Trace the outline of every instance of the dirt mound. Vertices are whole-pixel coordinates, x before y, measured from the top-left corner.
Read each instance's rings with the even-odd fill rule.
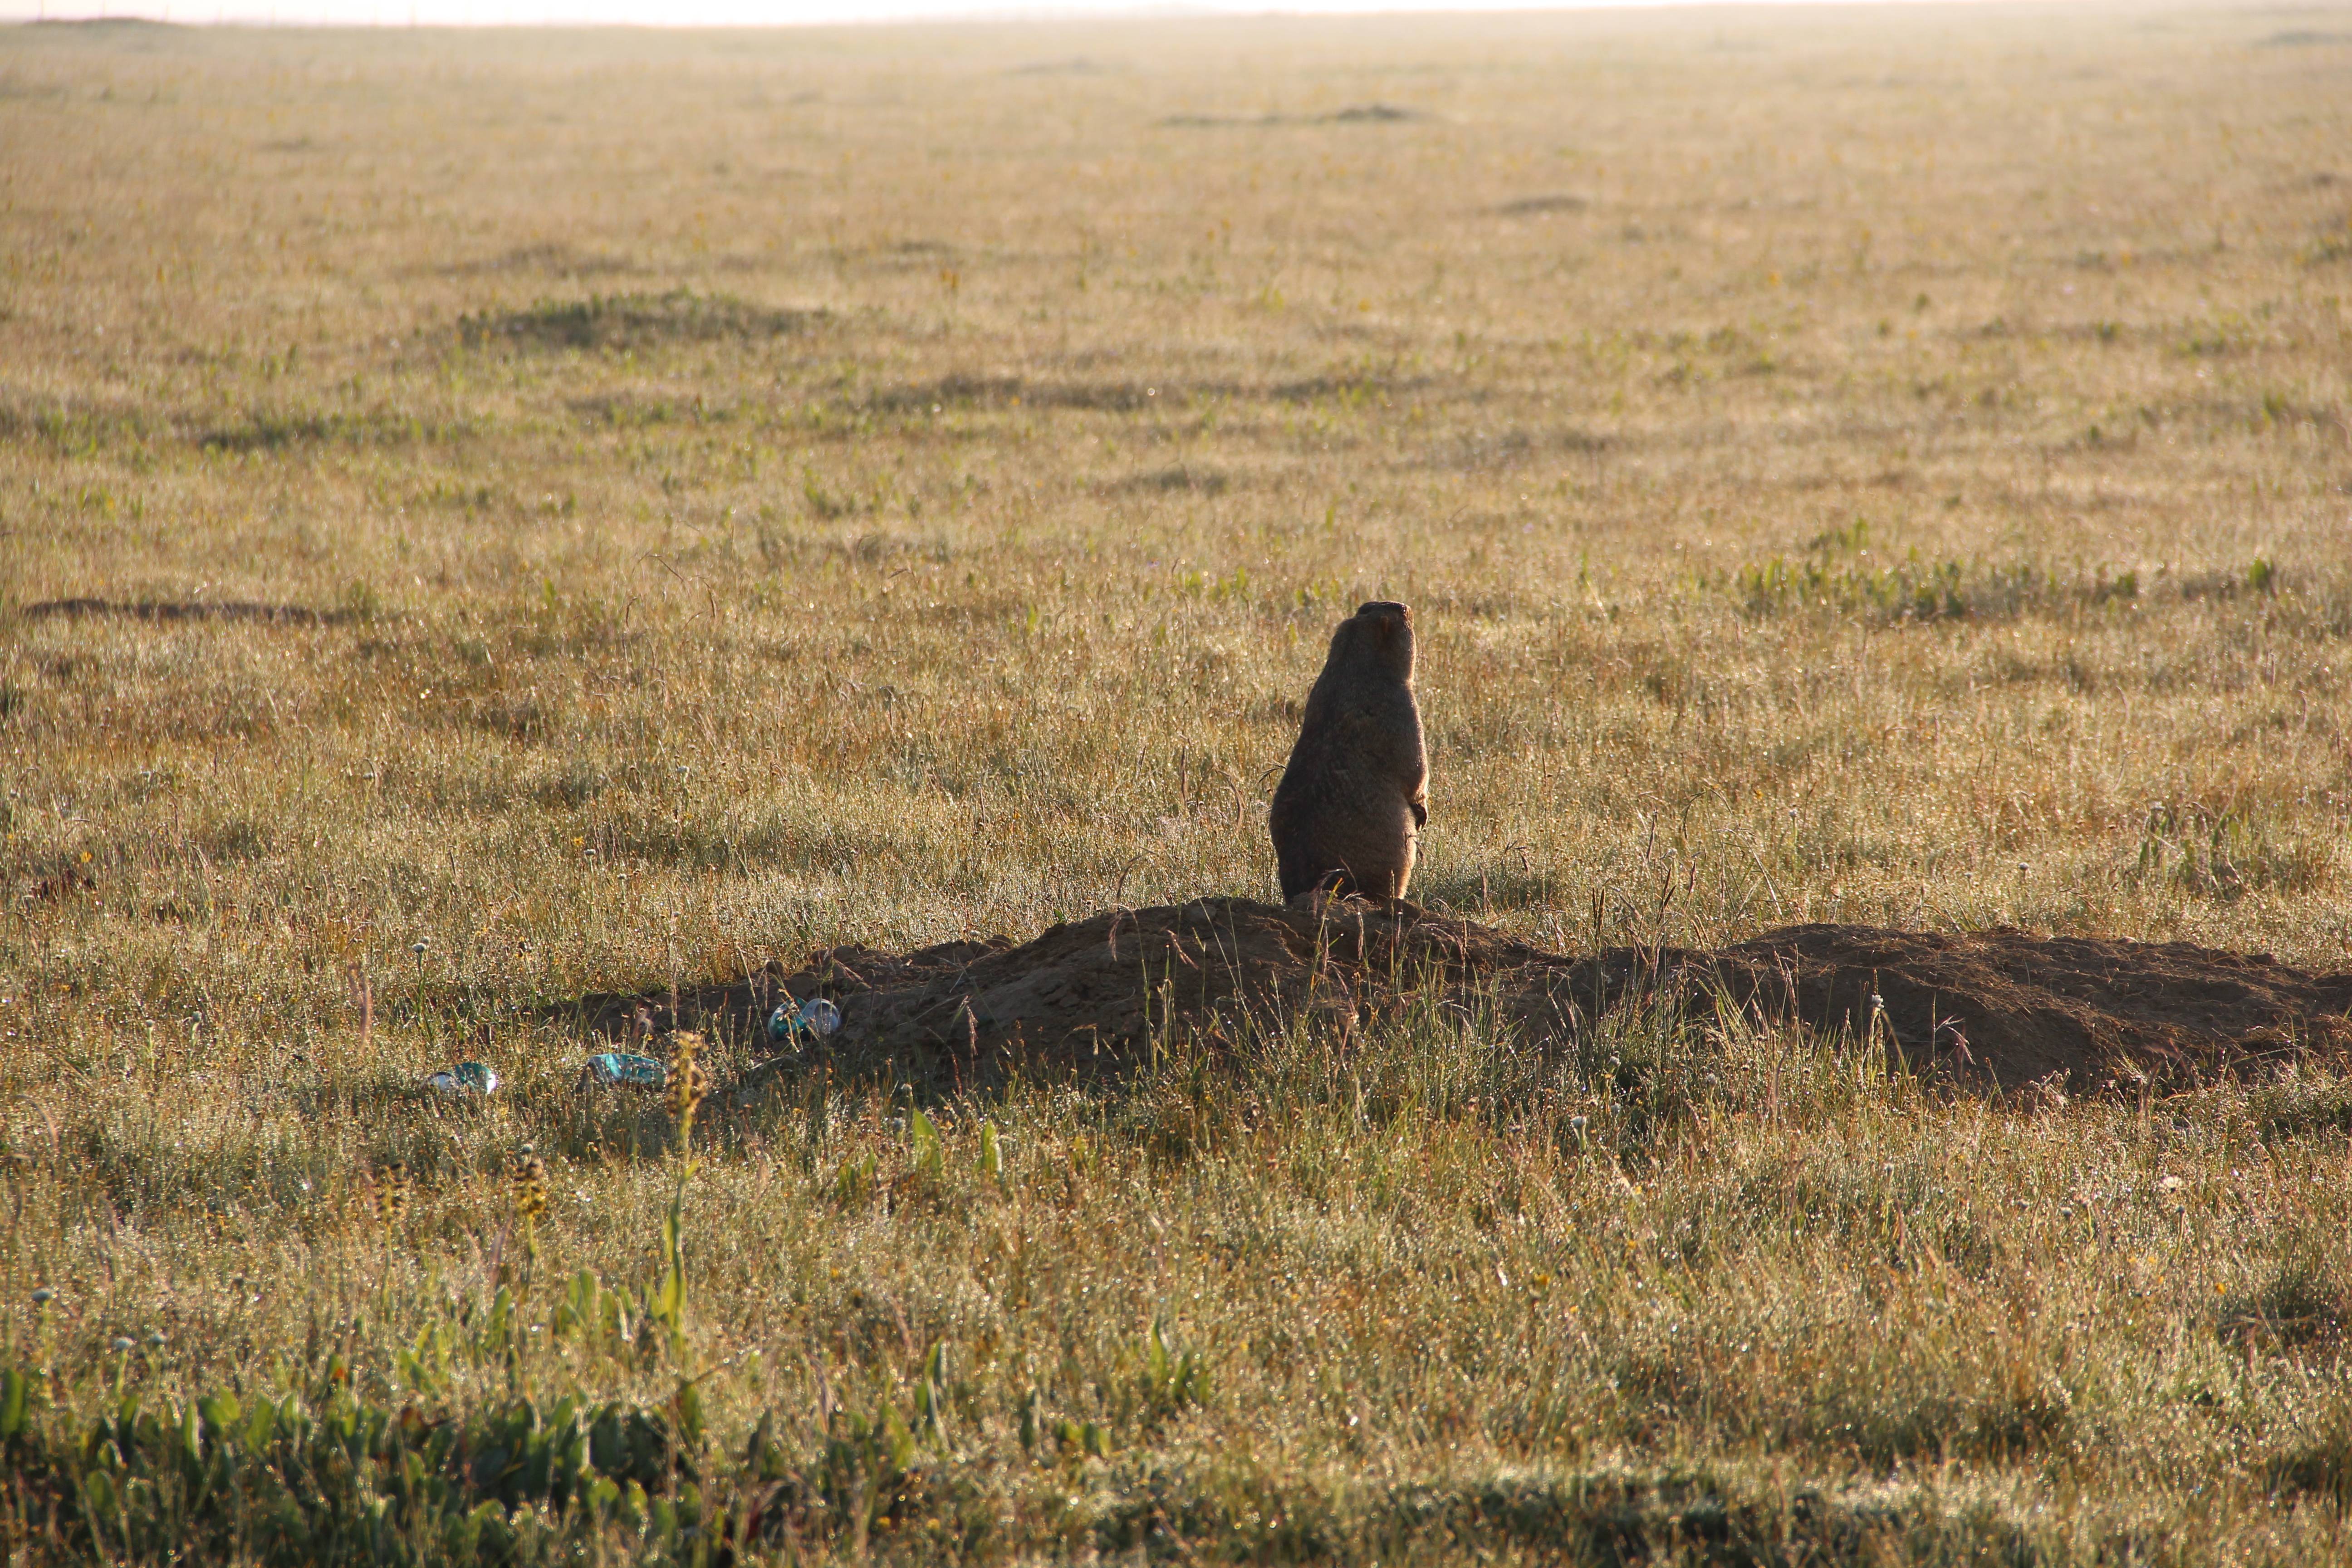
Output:
[[[854,946],[825,951],[790,974],[775,964],[748,984],[677,1000],[677,1021],[719,1015],[754,1034],[779,998],[833,997],[844,1019],[828,1049],[880,1057],[947,1082],[975,1087],[1007,1073],[1089,1073],[1137,1060],[1167,1038],[1232,1039],[1251,1025],[1305,1014],[1343,1036],[1423,996],[1494,1011],[1535,1038],[1562,1039],[1627,1001],[1657,996],[1864,1037],[1874,1027],[1910,1067],[2004,1088],[2055,1078],[2077,1090],[2191,1079],[2303,1054],[2352,1051],[2352,973],[2313,975],[2269,959],[2181,945],[2036,936],[2011,930],[1937,934],[1822,924],[1788,927],[1724,950],[1614,949],[1580,959],[1548,952],[1473,922],[1357,899],[1275,906],[1234,898],[1210,900],[1108,913],[1053,928],[1030,942],[958,942],[896,956]],[[591,999],[586,1011],[609,1028],[647,1003],[613,997]]]
[[[1798,1016],[1815,1028],[1866,1028],[1875,996],[1895,1042],[1911,1062],[1985,1073],[2005,1087],[2061,1075],[2074,1087],[2180,1079],[2232,1071],[2310,1052],[2341,1057],[2352,1043],[2352,973],[2315,975],[2271,959],[2185,944],[2034,935],[2008,928],[1971,933],[1927,933],[1812,923],[1777,930],[1717,955],[1725,971],[1747,978],[1738,994],[1768,1013]]]

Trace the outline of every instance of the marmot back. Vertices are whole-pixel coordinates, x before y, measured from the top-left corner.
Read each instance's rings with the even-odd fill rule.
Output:
[[[1403,898],[1414,863],[1418,832],[1426,821],[1426,758],[1413,689],[1414,637],[1410,610],[1401,603],[1375,602],[1363,605],[1336,629],[1325,667],[1307,697],[1300,731],[1272,801],[1269,820],[1283,897],[1288,901],[1329,879],[1358,892],[1382,898]]]

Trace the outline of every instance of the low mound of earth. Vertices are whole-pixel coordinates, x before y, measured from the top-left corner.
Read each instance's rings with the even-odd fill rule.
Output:
[[[1865,1037],[1881,1011],[1880,1035],[1909,1068],[2003,1089],[2053,1079],[2076,1091],[2184,1082],[2312,1055],[2352,1055],[2352,973],[2312,974],[2269,959],[2180,944],[2032,935],[2011,929],[1936,934],[1824,923],[1786,927],[1722,950],[1625,948],[1575,958],[1542,951],[1490,928],[1403,903],[1303,900],[1285,908],[1239,899],[1204,899],[1178,905],[1116,910],[1052,929],[1024,945],[1002,937],[891,955],[858,946],[824,950],[796,973],[774,964],[747,984],[662,1004],[619,996],[589,999],[590,1021],[606,1028],[722,1021],[761,1038],[768,1010],[782,998],[831,997],[841,1006],[842,1026],[821,1048],[831,1056],[891,1059],[901,1072],[971,1088],[1005,1076],[1089,1074],[1135,1062],[1169,1038],[1230,1042],[1252,1026],[1305,1015],[1343,1036],[1418,1003],[1450,1004],[1504,1021],[1537,1040],[1565,1040],[1612,1008],[1644,999],[1739,1009],[1760,1020]]]

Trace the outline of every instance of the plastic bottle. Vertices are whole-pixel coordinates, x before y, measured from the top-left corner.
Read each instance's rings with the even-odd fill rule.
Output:
[[[495,1092],[500,1080],[494,1069],[478,1060],[458,1063],[455,1068],[433,1073],[425,1079],[425,1086],[429,1091],[450,1096],[475,1094],[487,1096]]]
[[[835,1003],[821,996],[800,1004],[788,997],[771,1014],[766,1029],[771,1045],[780,1047],[823,1039],[834,1034],[841,1025],[841,1013]]]
[[[581,1075],[583,1085],[593,1087],[621,1086],[658,1089],[667,1085],[668,1075],[664,1064],[652,1058],[625,1052],[604,1052],[591,1055],[586,1060]]]

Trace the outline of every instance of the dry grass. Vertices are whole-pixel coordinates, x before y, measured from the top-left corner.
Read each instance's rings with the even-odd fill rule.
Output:
[[[121,1385],[156,1410],[221,1391],[465,1425],[570,1391],[649,1410],[692,1447],[678,1368],[705,1371],[698,1506],[790,1515],[777,1551],[950,1554],[1445,1555],[2290,1563],[2350,1557],[2345,1088],[2322,1079],[2029,1115],[1872,1081],[1832,1046],[1631,1018],[1606,1056],[1544,1062],[1433,1017],[1349,1056],[1301,1036],[1228,1072],[1180,1057],[1115,1095],[1027,1091],[917,1123],[887,1086],[808,1081],[710,1108],[686,1203],[689,1331],[627,1343],[557,1321],[561,1278],[651,1288],[679,1170],[658,1111],[575,1101],[567,997],[719,977],[834,940],[891,945],[1042,924],[1107,904],[1271,889],[1262,805],[1330,625],[1365,596],[1415,605],[1434,779],[1422,893],[1547,941],[1715,940],[1801,918],[2183,937],[2340,969],[2352,939],[2352,13],[1969,8],[756,36],[320,36],[28,26],[0,40],[0,1030],[9,1222],[0,1276],[6,1364],[39,1369],[6,1502],[27,1550],[272,1557],[695,1552],[662,1499],[534,1509],[459,1461],[433,1495],[256,1436],[238,1478],[50,1495]],[[461,1055],[509,1079],[488,1113],[436,1111],[411,1086]],[[26,613],[57,600],[297,606],[305,616]],[[525,1253],[511,1174],[526,1141],[546,1153],[550,1209]],[[1002,1132],[1003,1180],[981,1173],[981,1117]]]

